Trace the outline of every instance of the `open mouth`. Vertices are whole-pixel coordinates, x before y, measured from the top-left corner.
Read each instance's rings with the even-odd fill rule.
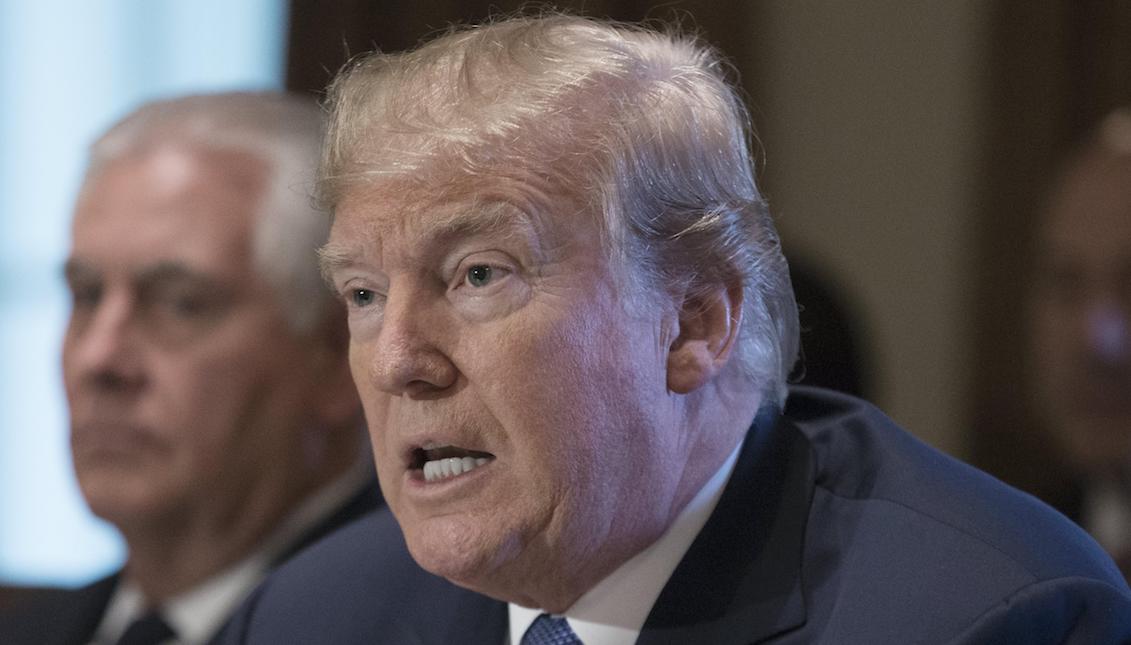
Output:
[[[486,464],[494,459],[494,455],[485,452],[469,450],[449,445],[442,446],[433,444],[429,444],[413,450],[411,456],[410,469],[422,471],[425,482],[434,482],[458,476],[466,473]]]

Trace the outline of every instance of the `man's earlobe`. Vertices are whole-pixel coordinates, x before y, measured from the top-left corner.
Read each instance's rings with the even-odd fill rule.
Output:
[[[678,332],[670,348],[668,358],[668,388],[675,393],[687,394],[703,386],[721,372],[729,360],[741,325],[743,292],[740,285],[729,286],[720,284],[708,290],[696,290],[686,295],[679,311]]]

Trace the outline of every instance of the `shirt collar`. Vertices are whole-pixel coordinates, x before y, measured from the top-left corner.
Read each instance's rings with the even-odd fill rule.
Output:
[[[176,634],[175,643],[199,643],[207,641],[222,625],[232,608],[261,580],[269,565],[270,556],[261,550],[194,588],[167,601],[162,607],[162,616]],[[142,615],[147,609],[143,594],[134,582],[124,580],[115,590],[102,623],[96,632],[95,643],[111,643],[116,641],[132,622]]]
[[[571,628],[584,643],[591,645],[631,644],[635,642],[652,607],[667,581],[712,513],[733,470],[741,445],[741,441],[721,466],[680,513],[665,533],[654,543],[627,561],[578,599],[564,614]],[[543,611],[510,603],[508,607],[510,644],[517,645],[530,625]]]
[[[1080,523],[1108,553],[1119,553],[1131,550],[1131,498],[1120,484],[1111,480],[1102,480],[1085,490],[1084,506]]]
[[[342,505],[363,486],[372,485],[371,461],[366,455],[348,471],[311,495],[292,511],[257,549],[242,560],[193,588],[168,600],[162,607],[162,615],[178,637],[170,643],[204,643],[221,628],[233,609],[264,577],[275,561],[289,546]],[[113,643],[122,635],[129,625],[148,610],[142,591],[135,584],[123,578],[121,584],[117,585],[95,635],[94,643]]]

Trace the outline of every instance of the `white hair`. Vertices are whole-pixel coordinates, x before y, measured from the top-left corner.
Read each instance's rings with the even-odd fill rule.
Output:
[[[327,240],[330,219],[315,206],[312,195],[323,131],[322,113],[314,101],[276,92],[235,92],[189,96],[147,103],[116,124],[91,145],[87,181],[108,163],[156,145],[181,145],[247,152],[268,166],[269,180],[258,203],[252,246],[254,266],[273,288],[292,328],[299,333],[311,332],[336,303],[321,278],[315,250]]]

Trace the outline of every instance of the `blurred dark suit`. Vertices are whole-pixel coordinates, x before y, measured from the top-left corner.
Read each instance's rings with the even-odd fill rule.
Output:
[[[12,606],[0,611],[0,645],[87,645],[92,639],[119,582],[120,571],[111,575],[76,589],[42,589],[30,590],[14,600]],[[277,566],[331,532],[384,505],[375,479],[292,543],[273,563]]]

